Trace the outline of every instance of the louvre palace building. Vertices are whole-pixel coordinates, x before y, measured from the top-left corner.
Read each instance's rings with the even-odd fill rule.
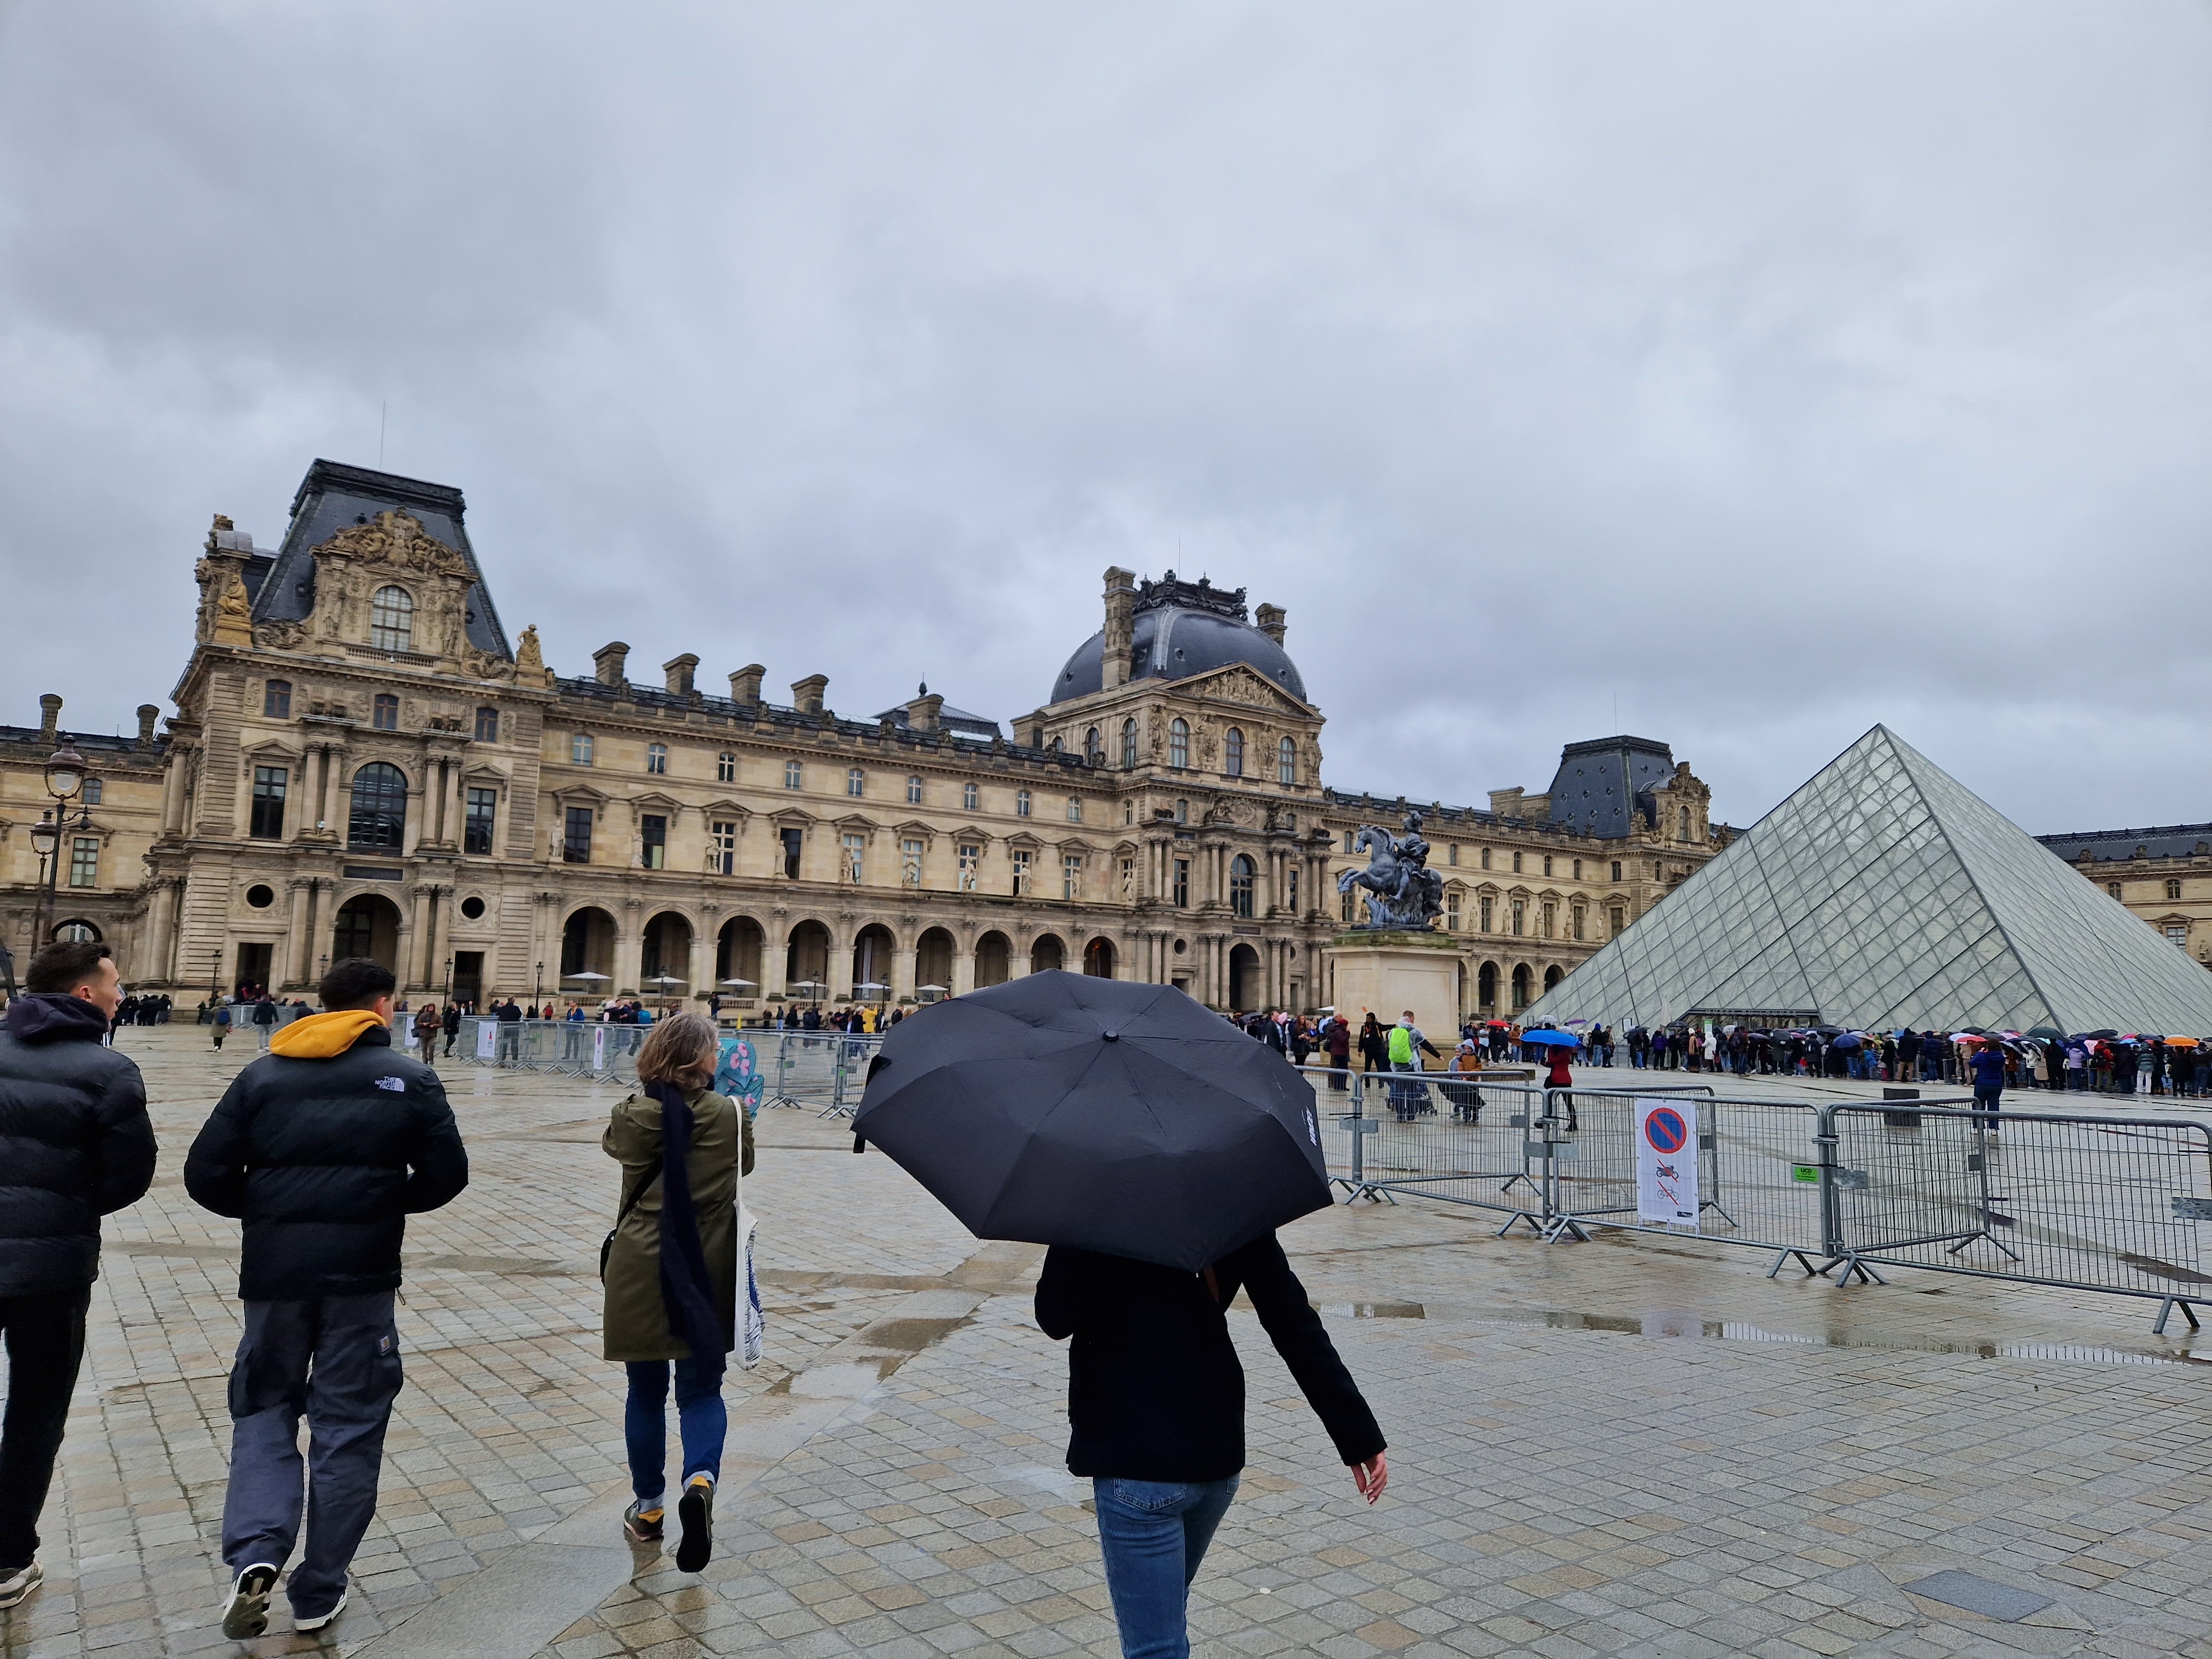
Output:
[[[864,717],[836,712],[825,665],[851,670],[863,653],[817,637],[778,700],[752,641],[686,641],[723,653],[717,687],[687,648],[641,684],[620,641],[597,649],[586,673],[556,672],[531,626],[510,635],[465,527],[459,489],[319,460],[308,470],[274,552],[219,516],[198,555],[196,641],[171,694],[174,713],[145,703],[132,737],[75,733],[51,694],[39,725],[0,727],[0,932],[18,957],[40,937],[100,937],[113,944],[127,982],[194,1002],[216,988],[306,992],[331,960],[368,955],[392,967],[412,997],[696,1000],[714,992],[748,1012],[799,1000],[921,1002],[1049,968],[1177,985],[1220,1009],[1313,1008],[1333,1001],[1329,947],[1356,913],[1337,878],[1367,863],[1354,835],[1419,811],[1443,892],[1465,1012],[1511,1015],[1556,983],[1725,845],[1704,786],[1659,743],[1626,736],[1567,744],[1549,791],[1496,790],[1484,808],[1363,794],[1357,778],[1324,778],[1322,709],[1286,648],[1286,612],[1209,584],[1106,571],[1102,603],[1070,595],[1073,650],[1037,707],[1008,720],[964,712],[930,689]],[[42,769],[64,734],[88,761],[58,838],[51,909],[33,830],[52,803]]]

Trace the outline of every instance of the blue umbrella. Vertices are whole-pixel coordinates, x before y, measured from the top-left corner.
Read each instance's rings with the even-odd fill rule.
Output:
[[[1555,1030],[1539,1030],[1523,1032],[1518,1041],[1531,1046],[1556,1046],[1581,1047],[1580,1039],[1572,1034]]]

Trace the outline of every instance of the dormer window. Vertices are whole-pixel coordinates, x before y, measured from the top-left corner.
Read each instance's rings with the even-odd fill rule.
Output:
[[[1189,754],[1189,728],[1186,720],[1178,716],[1171,721],[1170,728],[1169,763],[1171,769],[1183,769],[1188,768]]]
[[[411,624],[415,602],[405,588],[389,585],[378,590],[372,598],[369,643],[374,649],[389,652],[405,652],[411,649]]]
[[[1226,734],[1224,746],[1224,774],[1231,777],[1240,777],[1243,775],[1245,739],[1240,728],[1231,726]]]

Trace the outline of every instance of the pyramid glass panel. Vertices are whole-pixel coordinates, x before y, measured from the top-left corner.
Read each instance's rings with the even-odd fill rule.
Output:
[[[1527,1018],[1550,1023],[1577,1018],[1650,1025],[1700,1013],[1796,1015],[1860,1028],[2025,1029],[2035,1024],[2212,1037],[2212,976],[2050,851],[1883,727],[1877,726],[1536,1004]]]

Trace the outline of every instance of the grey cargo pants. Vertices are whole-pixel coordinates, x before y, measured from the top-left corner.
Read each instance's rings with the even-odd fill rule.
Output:
[[[335,1605],[346,1587],[348,1567],[375,1511],[382,1451],[391,1407],[403,1382],[392,1293],[246,1304],[246,1327],[228,1386],[234,1431],[230,1474],[222,1522],[222,1557],[233,1575],[258,1562],[282,1568],[292,1554],[306,1507],[307,1540],[301,1564],[289,1577],[289,1597],[296,1617],[317,1617]],[[310,1429],[304,1486],[297,1425],[304,1412]]]

